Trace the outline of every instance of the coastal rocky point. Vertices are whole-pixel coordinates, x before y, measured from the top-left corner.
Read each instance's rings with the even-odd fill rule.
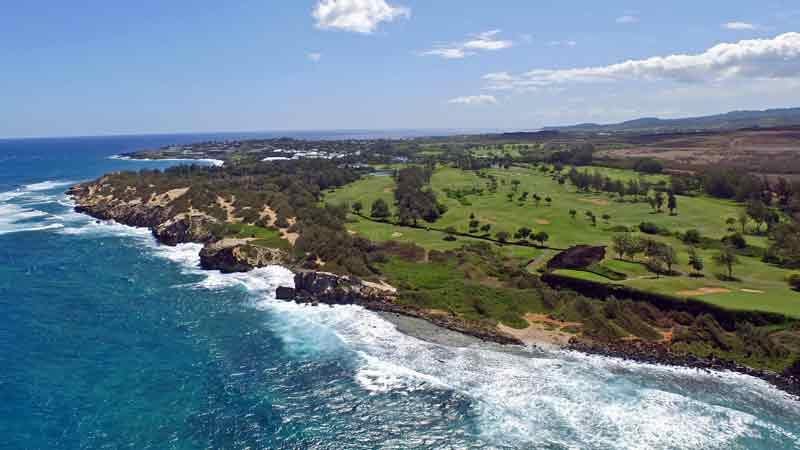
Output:
[[[219,223],[214,218],[199,212],[193,214],[175,213],[167,200],[176,200],[182,193],[178,190],[151,196],[147,199],[108,195],[103,192],[107,181],[105,177],[98,180],[73,186],[66,192],[75,202],[75,211],[102,220],[111,220],[125,225],[148,228],[160,244],[174,246],[183,243],[204,243],[200,256],[201,268],[208,270],[218,270],[224,273],[246,272],[256,268],[274,265],[280,265],[295,271],[295,287],[279,287],[277,293],[277,299],[307,304],[358,305],[370,310],[397,314],[426,320],[438,326],[484,340],[501,344],[524,345],[523,341],[507,333],[479,322],[469,321],[450,314],[426,310],[399,303],[395,289],[388,285],[365,281],[356,277],[303,269],[297,261],[285,250],[252,245],[250,239],[215,239],[211,228]]]

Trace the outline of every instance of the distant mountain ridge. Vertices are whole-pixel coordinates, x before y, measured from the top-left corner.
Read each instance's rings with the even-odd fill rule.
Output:
[[[790,126],[800,125],[800,108],[786,108],[782,109],[771,109],[759,111],[735,111],[722,114],[687,118],[669,119],[663,119],[652,117],[641,118],[614,124],[606,124],[586,123],[569,126],[545,127],[544,130],[566,132],[585,132],[589,133],[604,132],[664,132],[710,130],[730,130],[746,128],[759,128]]]

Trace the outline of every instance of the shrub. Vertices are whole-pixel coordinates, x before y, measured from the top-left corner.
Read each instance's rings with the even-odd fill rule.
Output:
[[[699,231],[695,229],[690,229],[684,233],[682,239],[685,244],[692,245],[696,245],[702,243],[702,237]]]
[[[666,232],[666,229],[654,223],[650,222],[643,222],[639,224],[639,229],[642,233],[654,235],[663,234]]]
[[[800,273],[793,273],[787,277],[787,281],[790,286],[796,291],[800,291]]]
[[[735,233],[730,235],[729,235],[722,238],[722,242],[727,245],[729,245],[739,250],[747,248],[747,243],[745,237],[740,233]]]

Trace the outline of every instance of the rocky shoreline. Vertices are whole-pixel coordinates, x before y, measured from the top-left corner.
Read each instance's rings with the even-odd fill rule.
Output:
[[[218,270],[224,273],[246,272],[255,268],[273,265],[280,265],[295,271],[295,288],[278,288],[277,297],[283,300],[306,304],[357,305],[376,312],[392,313],[425,320],[437,326],[483,340],[505,345],[525,345],[522,341],[495,328],[482,323],[464,320],[453,315],[432,312],[399,303],[396,294],[391,286],[372,283],[354,277],[306,270],[298,267],[286,251],[253,246],[245,239],[231,239],[215,240],[209,230],[212,224],[206,216],[171,215],[170,208],[148,202],[124,201],[120,199],[96,195],[97,189],[104,182],[102,177],[99,181],[75,185],[66,192],[76,201],[75,211],[102,220],[112,220],[125,225],[148,228],[159,243],[172,246],[182,243],[201,243],[205,245],[200,253],[201,268],[208,270]]]
[[[208,270],[219,270],[225,273],[242,272],[269,265],[281,265],[295,271],[295,288],[283,287],[276,292],[277,299],[313,305],[357,305],[376,312],[394,314],[424,320],[436,326],[482,340],[504,345],[525,346],[522,340],[487,324],[465,320],[450,314],[424,310],[399,302],[395,291],[389,286],[369,282],[350,276],[300,269],[285,251],[252,246],[246,240],[232,239],[216,240],[210,231],[213,221],[205,215],[171,214],[170,208],[156,202],[126,201],[97,194],[98,187],[102,185],[104,177],[96,181],[73,186],[67,192],[76,202],[75,211],[102,220],[112,220],[125,225],[148,228],[159,243],[172,246],[182,243],[203,243],[204,247],[201,252],[201,268]],[[736,363],[715,358],[702,358],[672,352],[666,344],[639,341],[599,342],[573,338],[565,348],[569,350],[654,364],[677,366],[719,371],[733,371],[762,379],[800,399],[800,367],[793,367],[785,375],[753,369]]]
[[[783,374],[762,370],[755,369],[727,360],[714,357],[702,358],[693,355],[676,353],[663,343],[659,342],[631,341],[605,342],[596,342],[577,338],[573,338],[565,349],[588,354],[624,359],[649,364],[692,368],[711,371],[729,371],[743,374],[764,380],[800,401],[800,368],[796,367]]]

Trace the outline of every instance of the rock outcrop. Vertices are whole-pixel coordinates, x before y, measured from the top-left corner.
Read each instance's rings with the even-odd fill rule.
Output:
[[[599,262],[605,258],[606,252],[606,247],[602,246],[595,246],[579,245],[570,248],[554,256],[547,264],[547,270],[551,271],[558,269],[582,269]]]
[[[218,270],[224,273],[246,272],[254,268],[265,267],[271,265],[287,265],[290,260],[288,252],[278,249],[261,247],[248,244],[248,240],[226,239],[218,242],[206,244],[200,253],[200,263],[202,268],[208,270]]]
[[[206,243],[214,240],[210,228],[217,220],[204,215],[192,216],[185,213],[176,214],[164,199],[170,198],[170,191],[159,196],[155,196],[146,201],[140,198],[125,199],[102,193],[105,177],[95,182],[85,183],[71,187],[67,192],[76,202],[75,211],[102,220],[113,220],[119,223],[130,226],[149,228],[157,240],[161,243],[172,246],[182,243],[195,242]],[[186,190],[176,190],[184,193]],[[174,196],[181,196],[177,192]]]
[[[503,344],[524,345],[522,341],[499,330],[494,325],[465,320],[450,314],[429,311],[399,302],[395,291],[392,287],[363,281],[355,277],[338,275],[324,272],[302,271],[295,275],[295,288],[282,288],[277,293],[277,299],[292,300],[299,303],[341,305],[358,305],[370,310],[382,312],[394,313],[426,320],[438,326],[483,340]]]

